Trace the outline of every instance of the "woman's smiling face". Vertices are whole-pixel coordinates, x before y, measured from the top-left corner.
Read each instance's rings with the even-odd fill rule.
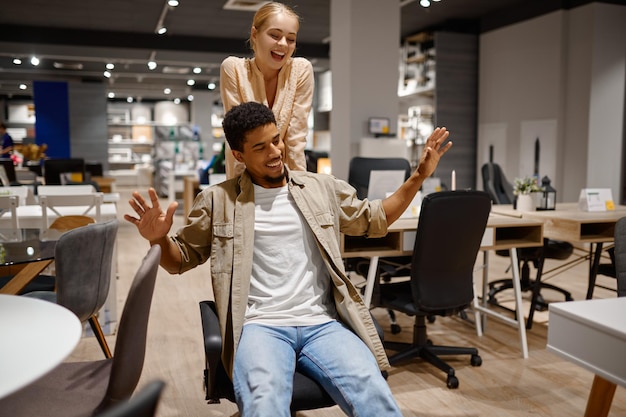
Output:
[[[297,32],[299,28],[299,23],[296,18],[285,13],[279,13],[272,16],[267,20],[267,24],[260,28],[253,27],[251,36],[254,46],[255,56],[257,60],[273,69],[280,70],[287,60],[293,55],[296,45]]]

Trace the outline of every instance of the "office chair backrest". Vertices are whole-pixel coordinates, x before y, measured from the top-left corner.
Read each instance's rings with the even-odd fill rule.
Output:
[[[104,409],[111,405],[127,399],[131,396],[136,387],[142,372],[145,355],[147,332],[149,315],[161,253],[160,245],[153,245],[149,250],[134,278],[119,322],[117,338],[113,358],[112,368],[106,395],[98,409]]]
[[[55,256],[57,291],[57,302],[75,313],[82,322],[86,321],[100,310],[104,304],[109,292],[114,247],[118,228],[118,220],[112,220],[104,223],[98,223],[68,231],[61,235],[55,247]]]
[[[617,283],[618,297],[626,297],[626,216],[617,221],[615,228],[615,264]]]
[[[376,170],[405,170],[405,181],[411,174],[411,167],[409,161],[403,158],[377,158],[355,157],[351,159],[349,168],[348,183],[354,187],[357,191],[357,197],[361,199],[367,198],[370,178],[370,172]]]
[[[52,158],[50,159],[45,159],[43,165],[43,171],[45,183],[47,185],[62,185],[61,174],[66,173],[78,173],[82,174],[82,181],[85,181],[85,161],[81,158]]]
[[[488,162],[482,166],[481,171],[483,182],[483,188],[489,195],[494,204],[512,204],[514,200],[513,187],[507,180],[500,166],[495,163]]]
[[[455,310],[471,304],[473,297],[473,270],[491,208],[491,200],[487,193],[480,191],[443,191],[427,195],[423,200],[418,225],[411,266],[411,284],[414,301],[421,310],[428,311]]]

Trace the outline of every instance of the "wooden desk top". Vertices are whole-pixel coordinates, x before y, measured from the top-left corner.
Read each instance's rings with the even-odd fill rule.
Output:
[[[346,236],[342,234],[341,249],[344,257],[377,256],[396,256],[411,255],[418,221],[418,217],[413,218],[400,218],[388,227],[388,235],[380,238],[371,239],[360,236]],[[510,217],[494,214],[489,217],[480,250],[510,249],[514,248],[542,246],[543,242],[543,221]]]
[[[544,222],[544,233],[546,237],[559,240],[585,243],[608,242],[613,241],[615,223],[622,217],[626,217],[626,206],[616,206],[615,210],[600,212],[589,212],[580,210],[577,203],[557,203],[556,210],[523,212],[513,210],[512,205],[496,205],[492,206],[492,212],[503,215],[512,217],[536,220]]]

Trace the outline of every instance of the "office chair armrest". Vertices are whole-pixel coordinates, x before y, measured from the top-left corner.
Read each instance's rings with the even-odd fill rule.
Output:
[[[211,403],[219,403],[220,396],[216,391],[218,370],[221,364],[222,339],[214,301],[201,301],[199,304],[200,308],[205,350],[205,360],[204,381],[206,398],[205,399]]]

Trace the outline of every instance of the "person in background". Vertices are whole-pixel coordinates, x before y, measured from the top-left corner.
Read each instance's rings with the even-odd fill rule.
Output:
[[[177,206],[173,201],[163,213],[155,189],[148,189],[149,201],[136,191],[129,203],[137,216],[124,215],[152,245],[162,246],[161,266],[173,274],[179,274],[210,260],[211,278],[223,340],[223,363],[232,380],[241,417],[289,417],[295,369],[319,382],[347,415],[363,417],[401,417],[401,412],[380,370],[389,367],[388,360],[368,309],[347,275],[341,259],[339,234],[381,237],[387,233],[387,226],[399,218],[423,183],[434,171],[440,159],[452,146],[446,128],[436,128],[426,142],[417,169],[395,193],[383,200],[358,200],[354,187],[330,175],[288,170],[284,162],[284,146],[272,111],[261,103],[249,102],[233,107],[224,117],[223,128],[234,157],[246,166],[241,176],[207,188],[198,195],[188,216],[189,224],[179,229],[174,237],[168,236]]]
[[[221,64],[220,79],[221,96],[225,114],[234,106],[244,102],[253,101],[267,105],[274,113],[281,138],[285,144],[285,163],[290,170],[306,170],[305,148],[308,129],[308,119],[312,104],[314,85],[314,78],[312,65],[307,59],[293,56],[296,46],[296,40],[299,27],[299,17],[290,7],[278,2],[269,2],[261,7],[254,16],[250,32],[249,43],[254,53],[254,58],[227,57]],[[243,170],[243,164],[235,160],[229,148],[226,152],[226,170],[227,178],[238,176]]]
[[[2,144],[0,150],[0,158],[9,158],[13,151],[14,143],[12,138],[7,132],[6,126],[4,123],[0,123],[0,135],[2,140]]]

